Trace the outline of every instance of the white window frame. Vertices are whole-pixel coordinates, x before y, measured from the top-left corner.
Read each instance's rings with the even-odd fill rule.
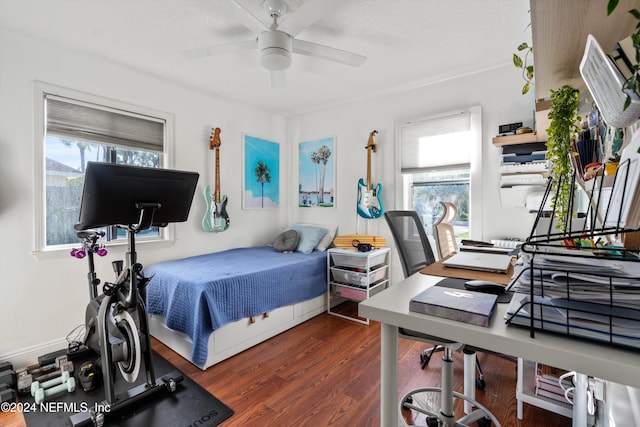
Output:
[[[174,118],[173,114],[147,108],[100,96],[74,90],[42,82],[35,82],[34,89],[34,175],[35,179],[34,188],[34,226],[33,254],[38,257],[45,256],[51,254],[57,255],[61,253],[67,254],[70,248],[79,246],[80,239],[77,244],[59,245],[52,247],[46,247],[46,170],[45,148],[46,126],[45,95],[53,95],[103,107],[164,120],[164,142],[159,167],[172,169],[173,165],[174,139]],[[169,246],[175,241],[175,227],[172,223],[165,227],[160,228],[159,237],[139,239],[139,243],[144,244],[152,243]],[[127,244],[126,240],[118,239],[106,243],[107,246],[123,246]]]
[[[483,197],[482,184],[482,109],[480,105],[467,108],[446,112],[435,115],[416,117],[396,121],[395,128],[396,139],[395,150],[395,205],[402,209],[412,209],[411,190],[410,180],[403,176],[401,169],[402,147],[402,127],[416,123],[447,117],[462,113],[470,113],[470,127],[473,137],[472,150],[470,158],[470,168],[469,199],[470,212],[469,223],[471,239],[481,240],[483,235],[483,212],[482,201]]]

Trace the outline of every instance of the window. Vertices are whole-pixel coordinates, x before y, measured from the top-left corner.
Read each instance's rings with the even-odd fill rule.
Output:
[[[40,226],[38,230],[38,249],[45,250],[75,245],[79,243],[74,226],[78,219],[86,165],[90,161],[133,165],[145,167],[164,167],[168,118],[160,113],[144,111],[139,108],[66,90],[40,85],[38,94],[43,114],[41,155],[42,162],[39,171],[41,175],[40,204]],[[107,226],[105,240],[116,241],[125,238],[125,230]],[[138,234],[143,239],[166,238],[161,229],[153,227]]]
[[[457,208],[458,215],[453,221],[454,230],[457,239],[469,238],[469,164],[449,169],[434,169],[412,174],[408,174],[407,178],[410,182],[410,198],[413,204],[408,207],[418,213],[429,236],[433,236],[433,225],[444,213],[440,201],[452,202]]]
[[[474,209],[474,201],[479,203],[481,186],[472,186],[474,176],[480,177],[481,140],[480,123],[480,107],[475,107],[466,111],[450,113],[439,117],[405,122],[399,125],[400,145],[400,171],[402,175],[402,203],[403,209],[415,210],[419,214],[428,235],[433,236],[433,225],[443,214],[439,201],[447,201],[455,204],[458,209],[458,214],[453,223],[458,240],[480,234],[474,228],[480,228],[480,208]]]

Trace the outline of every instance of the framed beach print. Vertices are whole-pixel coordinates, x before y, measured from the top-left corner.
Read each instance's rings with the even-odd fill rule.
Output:
[[[336,192],[335,144],[336,140],[335,137],[327,137],[321,139],[299,143],[299,193],[298,202],[300,208],[311,208],[315,207],[324,208],[335,208]]]
[[[279,197],[280,159],[279,144],[275,142],[243,134],[243,140],[242,144],[244,156],[243,157],[243,209],[275,209],[279,207]]]

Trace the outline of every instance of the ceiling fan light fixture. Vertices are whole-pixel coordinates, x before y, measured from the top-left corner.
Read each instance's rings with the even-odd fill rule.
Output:
[[[260,63],[267,69],[273,71],[280,71],[289,68],[292,62],[292,40],[291,36],[281,31],[276,30],[272,31],[266,31],[259,34],[258,39],[258,47]]]

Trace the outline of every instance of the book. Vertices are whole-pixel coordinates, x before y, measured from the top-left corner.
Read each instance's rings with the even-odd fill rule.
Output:
[[[422,292],[411,299],[409,309],[413,312],[431,315],[481,326],[488,327],[496,305],[497,295],[472,291],[433,286]]]
[[[545,389],[539,388],[534,391],[537,396],[541,396],[554,401],[566,404],[570,404],[569,403],[566,399],[564,393],[560,394],[556,392],[547,390]],[[569,395],[570,399],[573,395]]]

